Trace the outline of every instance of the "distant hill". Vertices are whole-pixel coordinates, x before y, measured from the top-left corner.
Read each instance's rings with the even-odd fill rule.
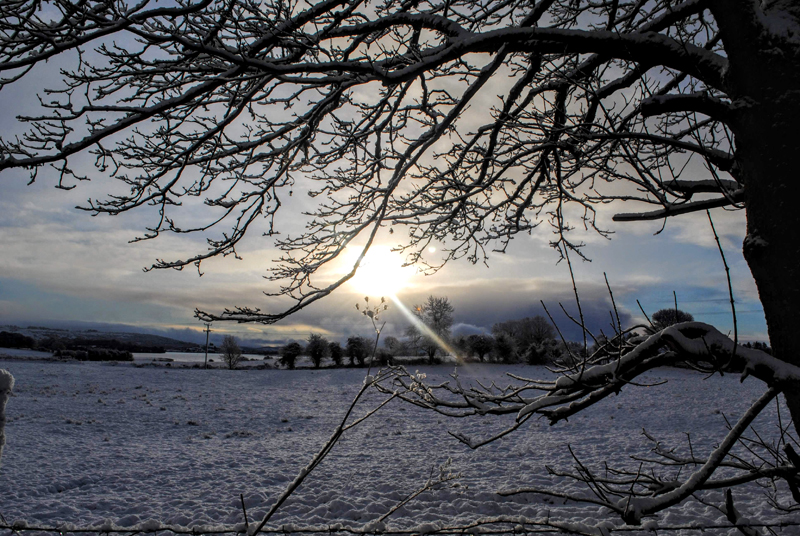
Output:
[[[147,348],[162,348],[167,351],[191,352],[205,350],[200,345],[163,336],[143,333],[102,331],[92,329],[82,330],[74,330],[36,326],[23,327],[10,325],[0,326],[0,331],[10,332],[33,338],[38,344],[50,339],[60,340],[66,343],[74,341],[108,341],[115,340],[126,345]]]
[[[15,335],[32,338],[38,346],[56,340],[70,346],[74,344],[92,345],[95,340],[98,346],[109,347],[112,341],[118,342],[122,348],[135,352],[155,352],[160,351],[183,352],[204,352],[205,344],[184,341],[164,336],[130,331],[111,331],[92,329],[71,329],[35,326],[0,325],[0,332],[8,332]],[[276,355],[282,344],[270,344],[259,346],[241,344],[242,353],[249,354]],[[212,342],[209,348],[212,353],[216,353],[216,347]]]

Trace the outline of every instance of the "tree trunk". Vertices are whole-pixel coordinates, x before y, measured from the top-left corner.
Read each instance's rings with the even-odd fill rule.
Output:
[[[800,39],[783,30],[784,36],[764,25],[759,27],[757,38],[747,46],[733,47],[726,82],[738,108],[732,128],[735,133],[737,172],[745,183],[746,196],[747,234],[743,246],[743,253],[756,283],[766,319],[770,341],[775,357],[800,367],[800,340],[796,316],[800,310],[800,234],[800,174],[797,157],[800,153]],[[800,425],[800,385],[786,387],[784,393],[797,430]],[[797,14],[787,11],[785,20],[800,23]],[[773,12],[763,20],[777,19]],[[744,40],[740,33],[735,39]]]

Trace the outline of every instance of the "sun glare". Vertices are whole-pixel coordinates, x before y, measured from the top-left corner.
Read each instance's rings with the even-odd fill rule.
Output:
[[[384,246],[373,246],[367,254],[354,277],[350,280],[350,284],[360,293],[369,296],[390,296],[394,295],[405,287],[414,272],[414,267],[402,267],[404,257]],[[353,255],[352,262],[354,263],[358,253],[356,250]]]

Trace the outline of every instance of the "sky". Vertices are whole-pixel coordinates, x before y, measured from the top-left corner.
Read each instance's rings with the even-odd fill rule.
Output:
[[[113,217],[93,217],[72,207],[85,201],[89,189],[102,188],[102,180],[67,192],[55,189],[46,179],[27,186],[21,176],[0,176],[0,325],[41,325],[143,330],[189,340],[199,340],[203,325],[192,315],[195,308],[218,312],[233,305],[249,305],[273,313],[291,304],[288,300],[263,295],[275,287],[263,278],[276,253],[268,239],[254,233],[240,250],[241,260],[229,257],[204,263],[202,277],[194,269],[142,271],[157,258],[174,257],[202,246],[196,238],[176,237],[129,244],[149,221],[141,212]],[[549,245],[550,231],[542,226],[541,231],[514,239],[506,254],[491,254],[488,267],[457,260],[430,277],[400,270],[401,256],[387,279],[370,288],[364,280],[349,283],[325,299],[274,325],[218,323],[211,327],[220,337],[224,332],[254,343],[274,344],[306,339],[312,331],[340,341],[353,334],[368,335],[373,327],[354,307],[369,293],[374,301],[399,278],[406,283],[395,292],[399,301],[410,308],[430,295],[447,297],[455,309],[454,333],[490,332],[493,323],[544,313],[540,301],[544,302],[567,338],[577,340],[581,333],[561,312],[559,303],[575,316],[577,311],[568,269]],[[605,281],[606,275],[624,326],[643,321],[637,299],[647,313],[674,306],[673,290],[680,308],[726,332],[733,328],[724,268],[704,212],[668,221],[664,231],[654,236],[663,223],[609,223],[615,233],[610,241],[587,232],[585,252],[592,262],[573,261],[584,316],[590,326],[610,332],[612,302]],[[713,213],[731,271],[741,340],[766,340],[766,330],[755,286],[741,253],[745,214],[719,210]],[[401,336],[408,322],[393,301],[385,315],[385,335]],[[331,277],[344,272],[345,263],[333,268]],[[383,257],[391,259],[388,244],[380,248]]]
[[[66,327],[145,331],[193,341],[204,340],[202,323],[193,316],[196,308],[214,312],[238,305],[257,307],[266,312],[280,312],[293,303],[284,299],[263,295],[277,288],[263,278],[277,254],[270,239],[255,230],[238,249],[241,260],[230,257],[204,262],[202,278],[194,269],[142,271],[158,258],[173,259],[205,250],[201,236],[166,236],[153,241],[129,243],[153,223],[153,211],[141,210],[112,217],[91,215],[75,208],[118,187],[97,171],[71,191],[57,190],[53,173],[43,175],[30,185],[25,171],[13,170],[0,174],[0,325]],[[415,274],[413,268],[398,275],[402,258],[396,255],[393,267],[381,261],[377,288],[366,289],[363,278],[275,325],[219,323],[212,326],[216,337],[231,333],[247,344],[276,344],[305,339],[313,332],[341,342],[353,334],[370,335],[373,326],[354,308],[368,292],[375,300],[399,278],[405,282],[396,292],[398,302],[412,308],[430,295],[447,297],[455,309],[454,333],[490,332],[493,323],[544,313],[543,301],[567,339],[578,340],[582,333],[560,308],[578,316],[569,270],[549,245],[553,236],[546,224],[513,240],[505,254],[491,254],[488,266],[460,261],[450,263],[433,276]],[[673,306],[676,297],[679,308],[727,333],[733,326],[724,267],[705,213],[686,215],[665,222],[613,223],[612,214],[633,210],[623,205],[598,206],[600,225],[614,232],[610,241],[592,232],[576,233],[587,244],[584,250],[591,263],[573,258],[576,282],[586,323],[595,331],[610,331],[612,303],[606,283],[606,276],[624,327],[645,321],[636,300],[648,314]],[[740,341],[768,340],[756,288],[740,250],[746,225],[743,212],[718,209],[712,212],[731,271]],[[13,117],[34,111],[38,76],[31,76],[27,82],[0,91],[0,131],[6,137],[20,131]],[[302,229],[301,211],[314,206],[301,181],[277,217],[279,230]],[[409,322],[393,301],[384,315],[384,335],[401,336]],[[328,279],[346,272],[344,260],[331,267]],[[186,207],[189,217],[202,216],[203,207]],[[380,242],[385,258],[390,247],[398,242]],[[428,252],[434,261],[440,250]],[[357,253],[348,252],[345,261]]]

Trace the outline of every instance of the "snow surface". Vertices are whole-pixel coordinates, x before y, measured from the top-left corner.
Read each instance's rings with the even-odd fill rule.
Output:
[[[53,358],[52,352],[46,352],[27,349],[0,348],[0,359],[12,358],[39,359],[46,359],[48,360]]]
[[[6,370],[0,368],[0,397],[8,394],[6,393],[13,388],[14,383],[14,379],[12,375]]]
[[[118,364],[0,360],[17,380],[7,408],[6,445],[0,469],[0,513],[10,522],[30,525],[62,523],[129,527],[159,522],[190,527],[244,522],[239,495],[243,494],[250,522],[258,521],[330,436],[363,381],[366,369],[296,370],[200,370]],[[269,526],[344,524],[358,527],[374,521],[420,487],[448,458],[459,478],[415,498],[385,520],[390,527],[432,526],[500,515],[558,519],[571,523],[595,525],[605,519],[622,524],[601,507],[578,505],[533,495],[499,496],[497,490],[534,486],[581,490],[577,485],[548,478],[545,465],[567,471],[574,466],[567,445],[588,465],[601,471],[604,459],[635,468],[630,455],[648,455],[651,445],[641,433],[642,427],[665,444],[687,453],[685,432],[690,432],[694,453],[705,455],[725,436],[723,413],[735,421],[764,390],[763,384],[751,379],[740,385],[736,376],[707,378],[685,370],[665,369],[649,375],[648,381],[670,380],[666,385],[628,389],[564,423],[551,427],[544,420],[534,421],[515,434],[473,452],[447,434],[448,429],[478,438],[507,426],[515,416],[451,420],[395,400],[358,427],[350,431],[271,520]],[[524,366],[472,365],[458,369],[461,381],[509,383],[505,371],[528,377],[548,375],[544,369]],[[655,519],[657,526],[726,521],[718,509],[690,500]],[[774,517],[762,488],[754,485],[734,490],[737,509],[748,519],[767,521]],[[418,367],[431,383],[447,377],[452,367]],[[774,427],[774,406],[754,424],[759,431],[770,436]],[[354,414],[362,415],[384,399],[371,390]],[[714,504],[724,504],[722,491],[706,494]],[[727,529],[714,529],[703,534],[735,534]],[[644,533],[656,525],[649,519]],[[783,534],[797,533],[791,526]]]

